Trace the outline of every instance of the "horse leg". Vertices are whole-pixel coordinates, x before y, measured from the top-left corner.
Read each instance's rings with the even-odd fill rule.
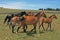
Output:
[[[9,25],[9,22],[7,22],[7,25]]]
[[[17,34],[18,32],[21,27],[20,25],[17,29]]]
[[[42,24],[43,29],[45,32],[45,29],[43,25],[43,22]]]
[[[38,23],[40,24],[39,27],[39,33],[40,31],[40,27],[42,26],[42,22]]]
[[[27,29],[27,25],[25,25],[26,27],[26,31]]]
[[[25,25],[23,27],[23,32],[26,32]]]
[[[46,32],[47,31],[49,27],[49,23],[48,22],[48,27],[46,28]]]
[[[39,25],[39,31],[40,33],[40,29],[41,25]]]
[[[11,29],[12,24],[11,20],[9,24],[9,29]]]
[[[50,24],[50,32],[51,30],[51,22]]]
[[[23,31],[26,32],[27,28],[27,25],[24,25],[23,27]]]
[[[9,25],[10,19],[8,19],[7,24],[8,25]]]
[[[36,31],[36,25],[34,25],[34,27],[31,31],[32,33],[33,29],[35,33]]]
[[[34,25],[34,31],[36,34],[36,25]]]
[[[14,29],[15,25],[12,25],[12,33],[14,33]]]
[[[8,17],[9,16],[6,16],[6,18],[4,20],[4,25],[6,21],[7,21]]]

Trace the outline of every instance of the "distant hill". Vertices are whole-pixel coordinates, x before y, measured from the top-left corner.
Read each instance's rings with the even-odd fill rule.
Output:
[[[16,9],[11,9],[0,7],[0,14],[3,13],[3,14],[12,13],[18,13],[22,11],[30,12],[30,11],[34,13],[37,13],[42,10],[28,10]],[[60,13],[60,11],[53,11],[45,10],[45,13]]]
[[[23,11],[29,12],[29,11],[37,13],[35,12],[38,12],[38,10],[25,10],[19,9],[21,10],[17,9],[11,9],[0,7],[0,13],[17,13]],[[39,9],[39,11],[40,11],[40,10]]]
[[[17,12],[21,12],[22,10],[15,9],[11,9],[0,7],[0,13],[10,13],[15,12],[13,13]]]

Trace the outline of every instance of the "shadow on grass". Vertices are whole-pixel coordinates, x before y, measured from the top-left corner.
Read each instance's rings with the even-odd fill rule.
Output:
[[[55,30],[45,30],[48,32],[53,32]]]
[[[39,35],[40,34],[46,33],[43,31],[39,31]]]
[[[17,33],[27,33],[23,31],[19,32]]]
[[[36,34],[36,32],[26,32],[27,35],[30,36],[34,37],[34,34]]]

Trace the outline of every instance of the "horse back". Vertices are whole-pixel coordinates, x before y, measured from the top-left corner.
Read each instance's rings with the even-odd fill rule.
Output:
[[[12,18],[13,19],[11,20],[15,22],[19,20],[19,17],[16,16]]]
[[[23,19],[22,23],[30,25],[35,24],[37,21],[37,17],[33,16],[24,16],[24,21]]]
[[[49,23],[53,21],[49,18],[47,18],[41,17],[40,20],[40,22]]]

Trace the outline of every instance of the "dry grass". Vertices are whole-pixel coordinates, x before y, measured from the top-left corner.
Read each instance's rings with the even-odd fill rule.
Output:
[[[18,31],[22,33],[15,34],[11,33],[11,28],[10,30],[6,24],[3,24],[3,21],[6,15],[7,14],[0,14],[0,40],[60,40],[60,14],[56,14],[58,19],[54,19],[52,25],[52,30],[53,28],[55,29],[51,32],[52,31],[43,31],[43,32],[30,35],[27,35],[27,33],[23,33],[21,32],[22,30],[21,31],[22,28]],[[53,13],[52,11],[50,15],[49,12],[45,15],[49,16],[51,15],[56,12],[54,10]],[[27,30],[31,30],[32,28],[32,26],[29,26]],[[47,24],[45,24],[44,26],[46,29],[47,25]],[[38,31],[38,24],[37,26],[37,33]],[[15,27],[15,31],[16,31],[17,27]],[[41,28],[40,30],[42,30]],[[59,13],[59,12],[58,11],[58,13]]]

